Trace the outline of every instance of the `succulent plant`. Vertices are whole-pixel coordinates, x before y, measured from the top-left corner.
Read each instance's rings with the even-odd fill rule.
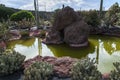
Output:
[[[13,52],[6,51],[8,52],[4,52],[0,54],[0,76],[2,76],[6,75],[11,74],[16,71],[20,69],[25,58],[26,57],[22,55],[17,52],[13,51]]]
[[[109,79],[110,77],[110,80],[120,80],[120,62],[117,62],[112,64],[114,65],[116,69],[113,71],[111,71],[110,75]]]
[[[52,80],[50,79],[53,73],[53,65],[50,64],[46,62],[36,62],[31,65],[31,66],[24,70],[24,80]]]
[[[98,71],[96,66],[95,65],[95,60],[94,59],[90,60],[89,58],[84,58],[86,59],[82,59],[76,62],[73,66],[72,71],[71,69],[72,73],[72,80],[102,80],[102,76],[100,72]]]

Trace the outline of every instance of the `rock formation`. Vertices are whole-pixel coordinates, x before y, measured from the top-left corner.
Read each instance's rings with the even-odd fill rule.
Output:
[[[78,59],[67,57],[62,57],[58,58],[46,56],[47,57],[36,56],[35,58],[31,59],[28,60],[23,63],[24,68],[26,69],[27,68],[32,64],[37,61],[42,62],[47,62],[53,65],[54,67],[54,71],[53,69],[54,75],[54,76],[62,78],[67,78],[71,76],[71,69],[73,65],[77,60],[78,62]]]
[[[47,44],[59,44],[63,42],[64,42],[68,44],[73,47],[80,47],[87,46],[88,44],[88,36],[89,30],[88,26],[84,21],[81,16],[79,16],[77,12],[75,12],[72,8],[68,7],[66,7],[56,13],[55,20],[53,24],[53,25],[52,29],[48,32],[44,41],[43,42]]]

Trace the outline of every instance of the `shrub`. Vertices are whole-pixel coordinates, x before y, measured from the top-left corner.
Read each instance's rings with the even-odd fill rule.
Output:
[[[110,80],[120,80],[120,62],[117,62],[112,64],[114,65],[116,69],[110,73]]]
[[[34,17],[32,13],[27,11],[20,11],[18,12],[17,12],[13,14],[10,16],[10,20],[15,21],[22,21],[23,19],[30,20],[34,20]]]
[[[88,58],[84,59],[83,59],[77,62],[73,65],[72,72],[72,80],[102,80],[102,76],[100,72],[98,71],[96,66],[95,65],[94,59],[92,60],[91,60]]]
[[[53,66],[52,65],[45,62],[36,62],[31,65],[31,66],[24,70],[24,80],[52,80],[50,78],[53,73]]]
[[[9,24],[7,23],[9,22],[4,22],[0,23],[0,40],[8,40],[9,36],[7,35],[8,31]]]
[[[29,37],[29,31],[28,30],[24,30],[20,32],[22,40],[23,39],[28,39]]]
[[[14,52],[4,52],[0,53],[0,76],[2,76],[6,75],[11,74],[16,71],[20,69],[25,58],[26,57],[22,55],[17,52],[13,51]]]

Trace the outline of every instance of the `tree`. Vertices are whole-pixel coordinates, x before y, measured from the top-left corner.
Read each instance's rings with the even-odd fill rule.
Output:
[[[84,11],[80,12],[81,14],[84,18],[84,20],[88,23],[86,24],[93,26],[91,27],[96,27],[100,24],[100,20],[99,16],[98,11],[94,10],[89,10],[91,11]]]
[[[6,7],[4,6],[6,5],[0,4],[0,22],[4,21],[2,20],[6,21],[8,18],[9,20],[9,18],[15,11],[13,9]]]
[[[120,14],[120,8],[118,3],[117,2],[111,6],[105,15],[105,20],[104,18],[105,23],[108,27],[110,25],[114,26],[114,25],[118,20],[119,19],[117,15],[118,15],[119,12]]]
[[[24,19],[29,20],[33,19],[31,20],[34,20],[34,17],[32,13],[28,11],[20,11],[18,12],[17,12],[13,14],[10,16],[10,20],[15,21],[22,21]]]

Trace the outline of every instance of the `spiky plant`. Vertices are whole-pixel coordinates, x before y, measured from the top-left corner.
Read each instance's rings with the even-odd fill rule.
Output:
[[[24,70],[24,80],[52,80],[50,79],[52,74],[53,74],[53,65],[50,64],[45,62],[36,62],[31,65],[31,66]]]
[[[120,80],[120,62],[117,62],[112,64],[114,65],[116,69],[113,71],[111,71],[110,76],[110,80]]]
[[[22,66],[22,64],[25,58],[26,57],[22,55],[17,52],[13,51],[13,52],[6,51],[8,52],[4,52],[0,54],[0,76],[2,76],[6,75],[11,74],[16,71],[20,69]]]
[[[92,60],[88,59],[90,58],[87,58],[80,60],[76,62],[73,66],[72,71],[72,80],[101,80],[102,78],[102,76],[100,72],[98,71],[96,65],[95,67],[95,63],[94,59]]]

